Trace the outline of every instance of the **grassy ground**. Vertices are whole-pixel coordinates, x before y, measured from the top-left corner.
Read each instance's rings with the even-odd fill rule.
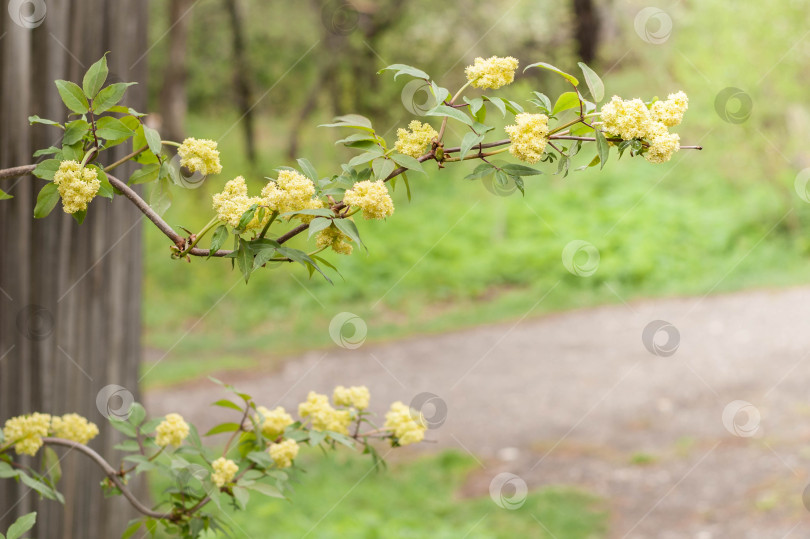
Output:
[[[338,538],[426,537],[445,538],[466,536],[470,538],[553,537],[569,539],[602,537],[606,528],[606,514],[597,498],[569,488],[546,488],[529,494],[523,506],[515,510],[503,509],[494,504],[487,493],[479,492],[472,498],[462,497],[460,491],[468,474],[478,466],[473,458],[456,452],[447,452],[393,465],[386,470],[373,472],[368,458],[344,452],[326,457],[314,453],[303,459],[309,472],[300,475],[300,482],[289,497],[291,503],[276,499],[252,497],[249,512],[229,512],[223,521],[232,528],[236,538],[266,537],[271,529],[273,537],[301,537]],[[159,479],[153,484],[156,491],[160,489]]]

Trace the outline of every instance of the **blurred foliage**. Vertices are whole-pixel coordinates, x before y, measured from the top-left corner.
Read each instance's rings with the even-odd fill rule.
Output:
[[[479,184],[460,179],[474,164],[412,178],[413,201],[409,203],[400,184],[394,196],[398,211],[385,223],[358,223],[370,250],[345,257],[330,255],[344,276],[333,286],[292,267],[260,274],[246,287],[226,261],[184,264],[169,259],[165,238],[148,228],[145,317],[147,346],[169,352],[164,362],[202,360],[200,371],[229,369],[231,360],[216,362],[217,357],[239,356],[269,368],[279,356],[306,348],[332,345],[328,332],[329,320],[340,311],[352,311],[366,320],[372,340],[530,316],[561,309],[624,301],[646,296],[714,293],[754,286],[788,285],[807,281],[807,227],[810,211],[793,189],[797,172],[809,166],[810,111],[805,95],[810,44],[804,22],[810,2],[798,0],[777,8],[759,3],[732,10],[726,1],[713,0],[694,4],[661,5],[672,18],[672,33],[662,45],[646,43],[634,31],[634,18],[647,3],[605,4],[604,42],[596,70],[604,77],[608,94],[647,98],[681,89],[690,96],[690,107],[680,131],[683,144],[704,144],[703,152],[681,151],[669,164],[657,167],[640,160],[612,160],[603,173],[577,172],[564,179],[548,174],[527,180],[525,196],[496,197]],[[169,210],[168,222],[204,225],[210,214],[210,195],[238,173],[254,179],[254,190],[277,166],[294,164],[282,157],[291,115],[323,52],[313,52],[291,68],[324,29],[309,3],[267,7],[285,18],[250,15],[252,39],[267,41],[250,47],[260,93],[272,88],[260,105],[262,112],[257,135],[261,156],[254,170],[243,160],[235,114],[222,109],[219,91],[227,94],[228,78],[212,75],[227,71],[226,38],[215,32],[218,4],[202,0],[195,12],[190,89],[194,105],[189,131],[220,140],[225,171]],[[386,62],[417,62],[452,87],[474,55],[515,54],[524,64],[547,59],[575,72],[565,36],[565,12],[550,5],[470,2],[431,6],[428,17],[415,0],[379,49]],[[587,278],[570,275],[561,263],[562,248],[573,239],[584,239],[599,248],[601,260],[597,274]],[[301,152],[325,175],[340,155],[323,128],[306,127]],[[726,87],[741,88],[753,101],[750,117],[740,123],[725,122],[717,111],[735,111],[736,102],[716,104],[716,96]],[[557,80],[542,78],[539,71],[502,91],[504,97],[526,97],[530,89],[558,93]],[[400,110],[399,94],[404,82],[381,76],[379,98]],[[323,101],[307,125],[323,123],[332,117],[331,105]],[[405,115],[390,126],[407,124]]]
[[[224,521],[233,529],[235,538],[265,537],[272,528],[274,536],[285,537],[353,538],[416,537],[448,538],[465,536],[470,538],[555,537],[572,539],[604,537],[606,525],[606,514],[597,498],[571,488],[547,487],[530,493],[521,507],[515,510],[502,509],[495,505],[481,485],[476,485],[475,498],[463,497],[464,483],[478,465],[472,457],[453,451],[420,458],[403,465],[393,464],[385,471],[375,472],[368,461],[346,452],[327,457],[306,454],[301,458],[310,473],[299,476],[300,482],[289,496],[291,503],[275,500],[252,500],[250,513],[234,512]],[[166,487],[161,478],[155,476],[152,486],[155,493]],[[488,478],[482,485],[488,488]]]

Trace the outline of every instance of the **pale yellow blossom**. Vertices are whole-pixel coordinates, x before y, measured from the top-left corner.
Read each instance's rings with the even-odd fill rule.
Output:
[[[231,482],[238,471],[238,466],[234,461],[224,457],[220,457],[212,462],[213,471],[211,477],[216,486],[220,488]]]
[[[474,64],[466,68],[465,73],[472,86],[477,88],[496,89],[513,82],[515,73],[519,63],[518,60],[512,57],[501,57],[493,56],[485,60],[479,57],[474,59]]]
[[[268,452],[278,468],[286,468],[291,466],[299,451],[299,446],[295,440],[287,439],[279,443],[274,443],[270,445]]]
[[[654,120],[662,123],[669,128],[680,124],[683,118],[685,112],[688,108],[688,96],[682,91],[675,93],[669,94],[668,99],[664,101],[657,101],[651,105],[651,114]]]
[[[186,138],[178,149],[178,154],[181,158],[180,164],[191,172],[199,172],[206,176],[210,174],[217,174],[221,172],[222,168],[219,158],[219,154],[216,141],[206,139]]]
[[[504,127],[511,141],[509,151],[512,155],[525,162],[532,164],[538,162],[542,157],[548,138],[548,117],[542,114],[519,113],[515,118],[516,124]]]
[[[6,421],[3,429],[3,433],[6,443],[13,442],[16,453],[19,454],[34,456],[43,444],[42,438],[48,435],[51,424],[51,417],[49,414],[35,413],[28,415],[24,415],[11,418]]]
[[[353,187],[344,194],[343,200],[347,205],[362,208],[365,219],[383,219],[393,214],[394,210],[394,206],[385,184],[382,180],[374,181],[367,180],[355,183]]]
[[[282,213],[322,207],[322,203],[318,200],[312,198],[315,193],[315,186],[312,180],[296,171],[282,168],[279,172],[277,180],[268,182],[260,194],[268,207]]]
[[[392,432],[398,444],[402,446],[420,442],[424,439],[424,435],[427,427],[421,414],[410,408],[399,401],[392,403],[390,410],[386,414],[386,420],[383,428]]]
[[[54,176],[54,183],[57,187],[61,198],[64,212],[71,214],[87,209],[88,204],[96,195],[101,185],[96,169],[89,167],[82,167],[81,163],[71,160],[61,162],[58,170]]]
[[[272,410],[262,406],[258,406],[257,410],[261,416],[256,417],[257,421],[262,421],[261,426],[262,434],[269,439],[274,440],[284,433],[285,428],[294,422],[292,417],[287,413],[283,407],[279,406]]]
[[[260,205],[264,204],[264,200],[259,197],[249,197],[245,180],[242,176],[238,176],[227,182],[222,192],[213,195],[213,208],[217,213],[217,217],[220,221],[229,225],[234,228],[238,227],[242,216],[253,204]],[[262,228],[269,217],[269,211],[265,210],[264,220],[259,220],[260,211],[258,208],[252,220],[248,224],[245,230],[250,230]]]
[[[369,407],[370,393],[366,386],[354,386],[347,388],[343,386],[338,386],[334,389],[333,398],[333,402],[338,406],[346,406],[353,407],[359,410],[363,410]]]
[[[426,147],[431,143],[433,139],[438,137],[438,132],[428,123],[422,123],[416,120],[410,122],[407,130],[402,128],[397,130],[397,140],[395,143],[395,150],[400,153],[416,158],[418,158],[423,154]]]
[[[299,415],[303,418],[310,418],[312,423],[312,428],[317,431],[323,431],[327,430],[344,434],[348,434],[348,427],[351,422],[351,413],[347,410],[335,410],[330,404],[326,395],[316,393],[312,391],[308,395],[307,401],[299,404]]]
[[[55,415],[52,419],[52,428],[54,436],[71,440],[82,444],[86,444],[99,434],[99,429],[94,423],[90,422],[85,418],[74,413],[62,415],[61,417]]]
[[[190,433],[190,427],[184,420],[182,416],[176,413],[171,413],[166,415],[164,420],[156,427],[156,436],[155,443],[159,446],[166,446],[171,445],[176,447],[181,445],[183,441]]]
[[[353,250],[353,246],[348,242],[352,241],[349,237],[334,226],[331,226],[319,232],[316,237],[316,244],[318,248],[328,247],[337,253],[347,255],[351,254]]]

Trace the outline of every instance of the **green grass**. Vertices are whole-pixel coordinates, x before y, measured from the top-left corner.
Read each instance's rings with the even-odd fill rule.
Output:
[[[488,495],[489,476],[478,486],[485,491],[475,493],[477,497],[462,497],[462,488],[466,479],[478,466],[473,458],[451,450],[439,454],[391,464],[387,470],[375,472],[368,458],[345,452],[324,457],[313,452],[303,459],[308,473],[299,475],[300,481],[289,496],[290,502],[253,495],[245,512],[230,512],[222,519],[233,529],[235,537],[304,537],[333,538],[397,538],[418,537],[453,538],[464,536],[470,538],[554,537],[561,539],[604,537],[607,516],[599,499],[589,494],[570,488],[549,487],[530,492],[523,506],[515,510],[499,508]],[[159,492],[160,480],[153,482],[153,492]]]

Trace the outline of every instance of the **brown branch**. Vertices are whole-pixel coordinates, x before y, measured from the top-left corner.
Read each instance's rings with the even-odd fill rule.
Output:
[[[11,179],[31,173],[36,167],[36,165],[24,165],[26,166],[21,166],[4,169],[0,171],[0,179]]]
[[[115,469],[100,455],[92,449],[84,445],[74,441],[55,437],[42,437],[44,444],[62,446],[70,448],[83,453],[96,463],[121,492],[122,494],[136,510],[145,515],[153,518],[165,520],[171,520],[175,517],[170,513],[163,513],[155,511],[147,507],[128,490],[119,477]]]

